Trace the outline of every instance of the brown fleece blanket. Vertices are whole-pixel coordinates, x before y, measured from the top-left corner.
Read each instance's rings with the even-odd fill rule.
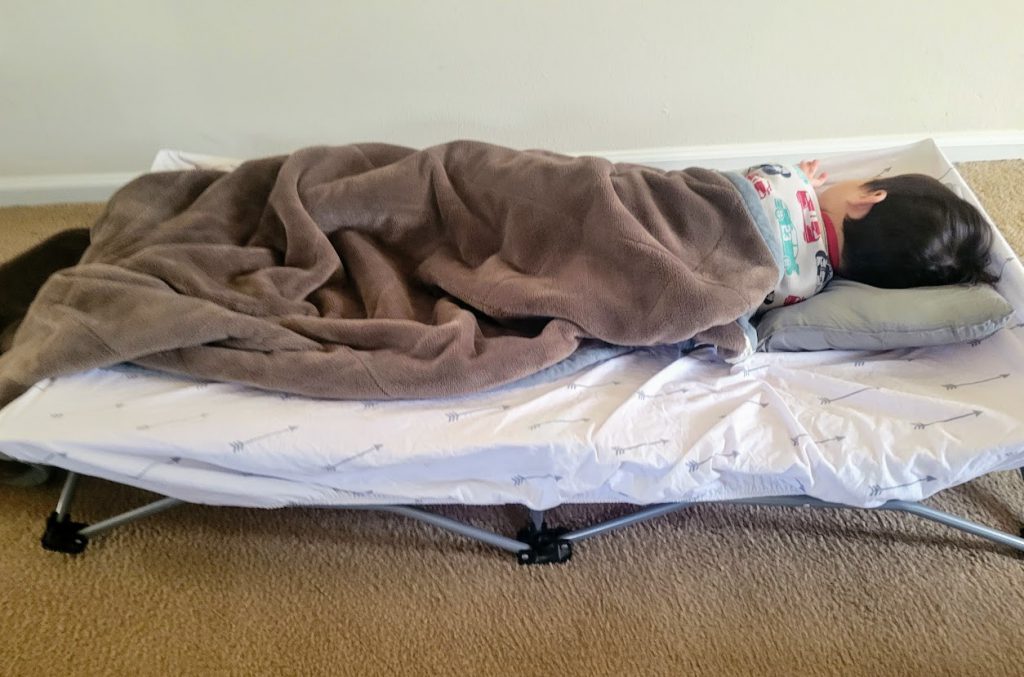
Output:
[[[472,392],[517,380],[566,358],[587,338],[630,347],[672,343],[692,338],[717,345],[727,356],[744,348],[743,332],[734,321],[758,305],[775,284],[779,271],[735,188],[722,174],[702,169],[673,171],[462,141],[420,150],[381,144],[307,148],[290,155],[247,162],[233,172],[191,171],[144,175],[117,192],[92,230],[90,243],[79,264],[50,275],[26,313],[7,312],[6,325],[21,324],[0,360],[0,406],[42,379],[126,361],[161,370],[313,396],[361,399],[434,397]]]

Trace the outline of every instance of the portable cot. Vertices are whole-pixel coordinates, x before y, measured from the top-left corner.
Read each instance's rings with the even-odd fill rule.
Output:
[[[984,474],[1024,467],[1024,267],[997,230],[994,259],[1003,273],[997,288],[1016,310],[1014,321],[994,335],[973,343],[881,352],[760,353],[731,366],[701,348],[685,356],[673,347],[610,352],[595,364],[549,380],[459,398],[409,401],[328,401],[267,392],[232,384],[200,382],[125,365],[44,381],[0,411],[0,451],[18,460],[67,469],[68,475],[42,541],[47,548],[79,553],[91,538],[113,527],[184,503],[273,508],[292,506],[383,510],[418,519],[512,552],[524,563],[566,560],[579,540],[703,502],[902,510],[1023,550],[1024,539],[924,506],[922,499]],[[822,165],[836,179],[914,172],[934,175],[980,208],[974,194],[932,141],[908,146],[827,158]],[[95,476],[164,495],[154,503],[88,526],[72,520],[71,507],[79,475]],[[522,505],[529,515],[516,536],[488,532],[429,511],[429,505]],[[548,526],[544,514],[554,507],[574,503],[629,503],[638,507],[631,515],[572,531]],[[158,168],[188,167],[197,162],[185,154],[163,153]]]

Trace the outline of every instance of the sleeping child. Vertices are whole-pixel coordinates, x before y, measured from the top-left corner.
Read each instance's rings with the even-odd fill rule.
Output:
[[[333,399],[410,399],[462,395],[519,381],[563,362],[584,346],[710,345],[730,362],[748,357],[758,343],[750,319],[755,310],[798,302],[820,291],[834,275],[884,288],[994,281],[987,268],[993,235],[979,212],[932,177],[909,175],[826,184],[817,162],[757,166],[744,174],[695,168],[674,171],[540,151],[522,151],[474,141],[456,141],[420,150],[387,144],[319,146],[243,163],[231,172],[208,170],[147,173],[118,191],[91,230],[79,265],[47,274],[63,264],[56,257],[47,269],[25,263],[0,266],[0,290],[27,265],[37,274],[0,311],[0,325],[19,325],[0,334],[0,406],[43,379],[124,362],[207,380],[241,383],[272,390]],[[69,243],[84,249],[83,233]]]
[[[779,233],[783,261],[781,281],[763,303],[759,312],[801,301],[821,291],[835,275],[878,287],[899,288],[996,281],[996,277],[987,271],[993,234],[977,210],[932,176],[908,174],[887,178],[849,180],[826,186],[827,173],[819,173],[819,162],[805,161],[794,167],[768,163],[749,168],[744,174],[757,193],[769,222]]]

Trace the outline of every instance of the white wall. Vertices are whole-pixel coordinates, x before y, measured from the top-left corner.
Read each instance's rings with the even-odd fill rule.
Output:
[[[1024,1],[1008,0],[982,2],[877,0],[793,2],[787,0],[513,1],[187,1],[165,0],[63,2],[0,0],[0,177],[142,170],[162,146],[244,158],[285,151],[308,144],[376,140],[419,146],[467,136],[520,147],[544,147],[568,152],[898,134],[1024,129]]]

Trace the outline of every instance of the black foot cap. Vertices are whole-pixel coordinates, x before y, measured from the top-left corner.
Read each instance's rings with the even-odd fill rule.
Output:
[[[79,531],[88,525],[84,523],[73,522],[66,518],[60,522],[56,511],[47,518],[46,529],[41,539],[42,547],[47,550],[69,554],[78,554],[84,551],[88,543],[88,538],[80,535]]]
[[[562,563],[568,561],[572,555],[572,542],[561,538],[569,530],[565,528],[558,528],[550,529],[544,522],[539,530],[531,525],[521,530],[517,535],[517,539],[532,546],[527,550],[518,551],[517,556],[519,564],[539,564]]]

